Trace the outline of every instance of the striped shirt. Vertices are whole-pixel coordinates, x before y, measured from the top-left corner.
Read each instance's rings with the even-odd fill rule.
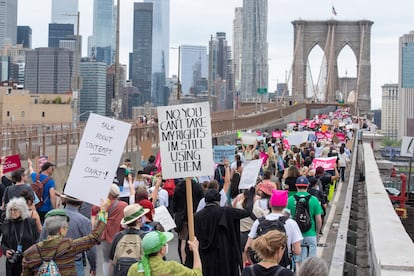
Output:
[[[48,261],[55,256],[54,260],[56,263],[62,276],[76,276],[75,262],[76,256],[79,253],[89,249],[94,245],[100,241],[100,236],[104,229],[106,224],[100,221],[99,222],[93,232],[86,236],[77,239],[63,238],[58,238],[42,241],[37,244],[41,252],[40,256],[35,243],[23,253],[23,262],[22,260],[23,270],[22,275],[25,276],[35,275],[42,262],[42,256],[44,260]]]

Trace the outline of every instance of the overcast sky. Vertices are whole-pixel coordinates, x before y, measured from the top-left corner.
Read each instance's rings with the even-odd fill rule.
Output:
[[[371,88],[372,108],[380,108],[381,100],[381,86],[386,83],[398,83],[398,40],[400,36],[414,30],[414,0],[378,0],[374,1],[362,0],[268,0],[269,90],[274,91],[277,81],[283,82],[287,71],[289,71],[293,61],[293,28],[291,21],[299,19],[308,20],[326,20],[332,18],[332,4],[337,12],[336,20],[358,20],[365,19],[373,21],[371,41]],[[207,45],[211,35],[217,32],[226,32],[228,41],[232,45],[232,24],[234,16],[234,8],[242,5],[243,0],[170,0],[170,47],[176,47],[183,44],[192,45]],[[18,24],[31,26],[33,33],[32,43],[33,47],[47,47],[48,25],[51,19],[51,0],[19,0]],[[121,50],[120,55],[121,63],[128,64],[128,53],[132,51],[133,0],[121,0]],[[83,55],[86,55],[86,45],[87,37],[92,34],[93,11],[93,0],[79,0],[79,5],[81,17],[80,32],[83,37],[84,45]],[[349,77],[356,76],[356,60],[348,48],[338,59],[339,75],[343,76],[347,71]],[[170,75],[177,73],[177,50],[170,50]],[[312,68],[320,68],[320,64],[315,64],[313,57],[311,61]],[[318,58],[318,52],[314,52],[311,56]]]

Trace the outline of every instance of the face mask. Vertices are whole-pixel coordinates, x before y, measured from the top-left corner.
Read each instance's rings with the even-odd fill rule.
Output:
[[[165,246],[165,255],[169,254],[168,253],[168,243],[166,243]]]
[[[146,218],[147,217],[143,216],[141,218],[141,223],[143,226],[146,222]]]

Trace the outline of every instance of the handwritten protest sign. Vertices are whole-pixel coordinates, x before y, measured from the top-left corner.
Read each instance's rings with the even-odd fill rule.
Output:
[[[130,124],[95,114],[90,114],[72,167],[67,182],[64,193],[95,205],[100,205],[100,199],[106,199],[116,172],[131,126]]]
[[[313,168],[315,168],[315,169],[320,166],[324,168],[325,172],[327,170],[333,170],[335,169],[336,161],[337,157],[328,157],[326,158],[314,158],[312,164],[313,164]]]
[[[4,159],[2,160],[0,160],[3,165],[3,173],[7,173],[18,169],[21,167],[21,163],[20,160],[19,155],[12,155],[10,156],[4,157]]]
[[[159,124],[160,147],[163,176],[164,179],[172,178],[189,177],[207,175],[212,175],[214,170],[210,110],[208,101],[203,103],[179,105],[173,106],[161,106],[157,108]]]
[[[235,151],[235,146],[233,145],[226,145],[228,146],[222,145],[215,145],[213,148],[213,158],[215,163],[219,163],[223,162],[224,158],[227,158],[229,162],[230,163],[234,161]]]
[[[256,180],[258,176],[263,159],[256,159],[256,160],[246,161],[243,164],[243,171],[239,184],[239,189],[247,189],[256,184]]]
[[[175,228],[177,226],[176,225],[173,218],[172,217],[165,206],[160,206],[154,209],[154,221],[156,221],[160,223],[163,227],[165,231],[168,231]]]

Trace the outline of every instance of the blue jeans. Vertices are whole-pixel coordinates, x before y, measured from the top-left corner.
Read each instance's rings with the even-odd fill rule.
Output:
[[[84,276],[84,268],[82,259],[81,259],[77,261],[75,261],[75,266],[77,274],[77,276]]]
[[[316,256],[317,252],[317,241],[316,236],[311,236],[307,237],[304,237],[304,238],[301,243],[301,255],[299,256],[297,256],[296,261],[299,262],[303,262],[306,258],[314,256]]]

